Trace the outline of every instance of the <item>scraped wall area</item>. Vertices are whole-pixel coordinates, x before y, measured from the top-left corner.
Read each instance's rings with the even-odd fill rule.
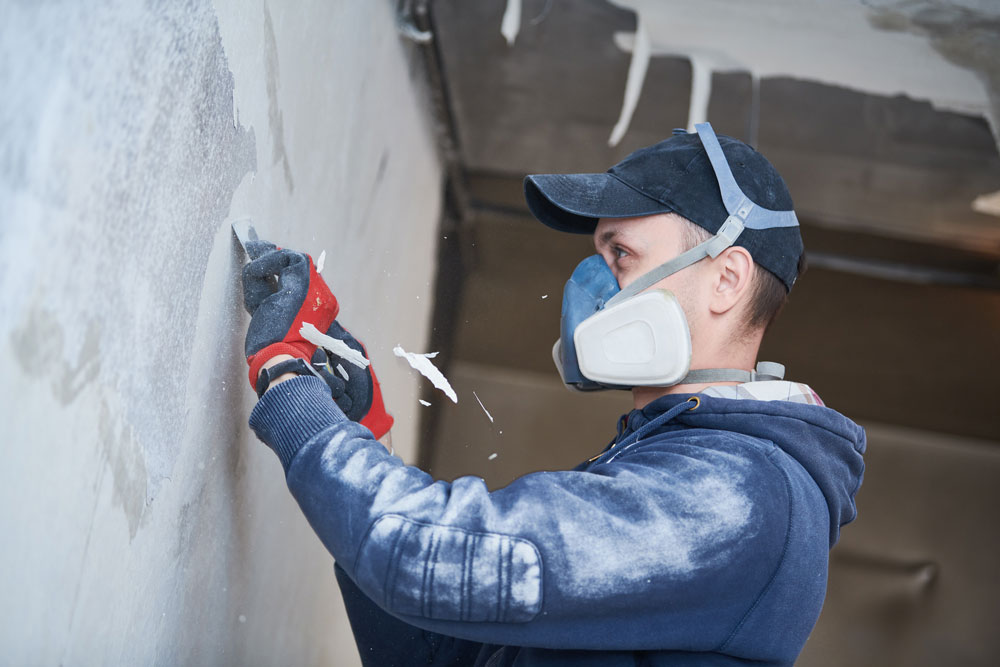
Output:
[[[0,426],[5,460],[0,472],[0,664],[357,664],[357,657],[333,578],[332,563],[288,494],[278,461],[245,426],[255,398],[247,385],[242,345],[246,326],[238,275],[242,260],[229,229],[231,221],[250,216],[263,237],[316,255],[326,250],[325,277],[341,302],[343,323],[367,344],[397,423],[393,443],[405,459],[415,456],[418,379],[391,351],[394,344],[422,351],[428,338],[442,175],[412,47],[396,35],[392,2],[215,2],[153,3],[101,0],[87,3],[11,3],[0,23],[0,303],[0,361],[7,375],[0,387]]]

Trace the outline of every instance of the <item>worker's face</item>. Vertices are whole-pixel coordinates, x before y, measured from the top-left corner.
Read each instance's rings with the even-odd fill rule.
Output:
[[[595,248],[609,266],[622,289],[644,274],[680,254],[684,249],[684,222],[673,214],[659,214],[648,216],[628,218],[600,219],[594,234]],[[681,276],[687,272],[683,270],[664,279],[657,287],[677,291],[674,286],[680,287],[684,282]]]
[[[622,289],[647,272],[676,257],[685,250],[684,235],[686,222],[678,216],[670,213],[631,218],[600,219],[594,234],[595,249],[606,261]],[[704,266],[704,262],[698,262],[661,280],[651,287],[669,290],[674,293],[686,313],[693,337],[699,325],[703,308],[699,307],[701,292],[697,287]]]

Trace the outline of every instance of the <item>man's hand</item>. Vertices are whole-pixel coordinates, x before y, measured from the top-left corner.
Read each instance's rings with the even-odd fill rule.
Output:
[[[303,323],[308,322],[368,357],[365,347],[334,320],[339,311],[338,302],[306,254],[278,248],[264,241],[252,241],[246,246],[252,261],[243,268],[244,301],[251,318],[245,345],[251,386],[256,389],[261,370],[293,357],[304,359],[327,384],[335,401],[348,418],[369,428],[378,440],[387,434],[393,425],[393,418],[386,412],[379,384],[372,367],[360,368],[305,340],[299,332]],[[271,381],[271,386],[295,376],[287,373]],[[277,275],[278,283],[275,290],[272,277]]]
[[[391,427],[394,422],[393,418],[385,412],[381,397],[381,393],[378,388],[378,381],[374,380],[377,399],[372,400],[382,407],[380,412],[377,410],[369,411],[370,423],[360,422],[371,430],[373,434],[390,453],[395,454],[391,439]],[[275,365],[294,358],[288,355],[277,355],[263,364],[262,370]],[[273,379],[270,383],[268,389],[273,387],[282,382],[298,377],[295,373],[286,373]],[[380,414],[384,416],[380,419],[376,416]],[[322,375],[322,369],[317,369]],[[384,431],[380,435],[377,431]],[[338,406],[342,405],[338,401]]]
[[[389,431],[393,423],[393,419],[386,411],[383,401],[379,383],[371,365],[362,368],[348,362],[322,348],[317,348],[312,358],[313,366],[330,387],[334,400],[349,419],[356,421],[369,428],[377,440]],[[342,341],[351,348],[362,353],[366,359],[368,355],[365,346],[344,329],[338,322],[334,321],[326,333],[331,337]]]
[[[303,253],[277,248],[272,244],[262,241],[252,241],[246,246],[252,261],[243,268],[243,282],[245,307],[252,317],[246,338],[245,351],[249,367],[249,379],[252,387],[256,387],[258,376],[265,362],[280,354],[284,354],[310,361],[316,349],[315,345],[305,340],[298,332],[304,322],[309,322],[322,332],[328,329],[334,321],[339,311],[337,300],[316,270],[310,257]],[[272,276],[277,276],[277,291],[274,287]]]

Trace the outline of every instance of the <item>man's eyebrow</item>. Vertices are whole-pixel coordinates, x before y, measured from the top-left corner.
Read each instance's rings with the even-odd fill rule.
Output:
[[[622,234],[619,229],[612,229],[604,232],[599,236],[597,244],[599,247],[609,245]]]

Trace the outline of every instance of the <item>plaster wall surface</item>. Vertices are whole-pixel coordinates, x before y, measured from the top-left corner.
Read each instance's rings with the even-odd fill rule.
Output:
[[[0,664],[357,664],[357,656],[333,577],[332,560],[312,533],[284,485],[280,463],[245,426],[255,398],[247,383],[242,343],[248,319],[243,309],[238,270],[243,260],[229,230],[232,220],[251,216],[262,237],[327,258],[324,275],[341,302],[341,321],[367,344],[397,424],[392,434],[397,451],[409,461],[415,456],[418,378],[390,353],[394,343],[421,352],[428,338],[441,174],[410,46],[397,38],[391,2],[213,2],[155,3],[101,0],[87,3],[8,3],[0,27],[0,315],[0,361],[7,375],[0,387],[0,431],[5,460],[0,475]]]

